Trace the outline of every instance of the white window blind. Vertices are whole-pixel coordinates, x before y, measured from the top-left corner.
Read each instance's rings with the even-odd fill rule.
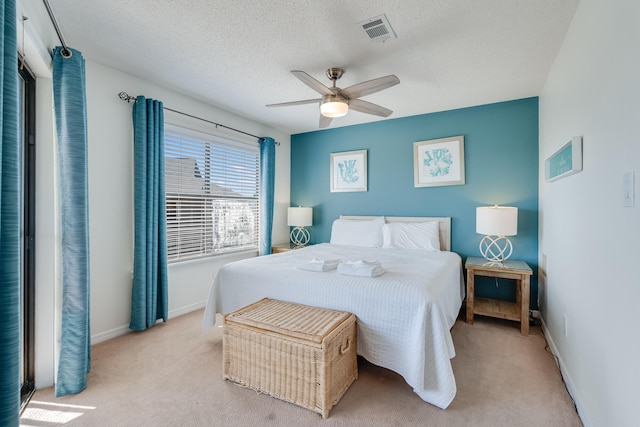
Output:
[[[240,250],[257,248],[259,235],[259,147],[230,141],[211,135],[171,125],[166,124],[164,137],[167,238],[168,260],[172,261],[219,254]]]

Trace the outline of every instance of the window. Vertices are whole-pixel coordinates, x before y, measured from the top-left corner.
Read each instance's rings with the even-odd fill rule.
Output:
[[[240,143],[203,133],[166,124],[164,137],[167,240],[168,260],[173,261],[213,255],[248,249],[257,249],[259,236],[259,147]]]

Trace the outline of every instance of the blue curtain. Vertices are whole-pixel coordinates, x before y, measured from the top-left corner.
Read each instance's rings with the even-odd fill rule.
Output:
[[[138,96],[133,108],[134,142],[134,267],[130,329],[143,330],[154,325],[157,319],[168,320],[168,296],[166,226],[164,169],[164,131],[163,104],[159,101]]]
[[[16,27],[16,9],[15,0],[5,0],[0,9],[0,18],[2,26],[0,49],[0,130],[2,137],[0,145],[0,325],[0,426],[19,426],[20,394],[20,235],[20,149],[18,101],[18,77]]]
[[[89,228],[88,199],[87,126],[86,103],[85,64],[81,52],[70,48],[71,57],[63,57],[62,47],[56,47],[53,56],[53,88],[56,129],[57,127],[61,229],[62,293],[61,341],[60,353],[55,391],[56,396],[78,393],[85,389],[91,362],[90,319]]]
[[[271,254],[272,242],[272,229],[273,221],[274,199],[275,165],[275,142],[273,138],[267,137],[261,139],[260,148],[260,240],[259,254],[264,255]]]

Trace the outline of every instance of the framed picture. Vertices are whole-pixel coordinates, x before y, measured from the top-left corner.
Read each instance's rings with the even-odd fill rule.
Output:
[[[354,192],[367,191],[367,150],[360,150],[356,151],[331,153],[330,158],[330,192]]]
[[[545,182],[551,182],[576,173],[582,171],[582,136],[577,136],[567,143],[545,160]]]
[[[414,187],[446,186],[453,185],[465,185],[464,154],[464,136],[457,136],[453,137],[414,142]]]

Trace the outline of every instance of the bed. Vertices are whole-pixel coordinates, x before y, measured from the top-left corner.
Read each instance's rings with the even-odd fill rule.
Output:
[[[357,353],[372,363],[399,373],[423,400],[441,408],[447,408],[456,395],[456,384],[450,360],[456,355],[450,331],[458,315],[465,292],[461,257],[450,251],[451,218],[419,217],[384,217],[342,216],[333,223],[330,243],[318,244],[282,253],[236,261],[223,266],[218,272],[211,286],[203,320],[205,331],[214,325],[217,313],[226,314],[265,297],[354,313],[357,318]],[[301,267],[320,260],[350,262],[375,262],[384,272],[376,277],[340,274],[346,270],[309,271]]]

